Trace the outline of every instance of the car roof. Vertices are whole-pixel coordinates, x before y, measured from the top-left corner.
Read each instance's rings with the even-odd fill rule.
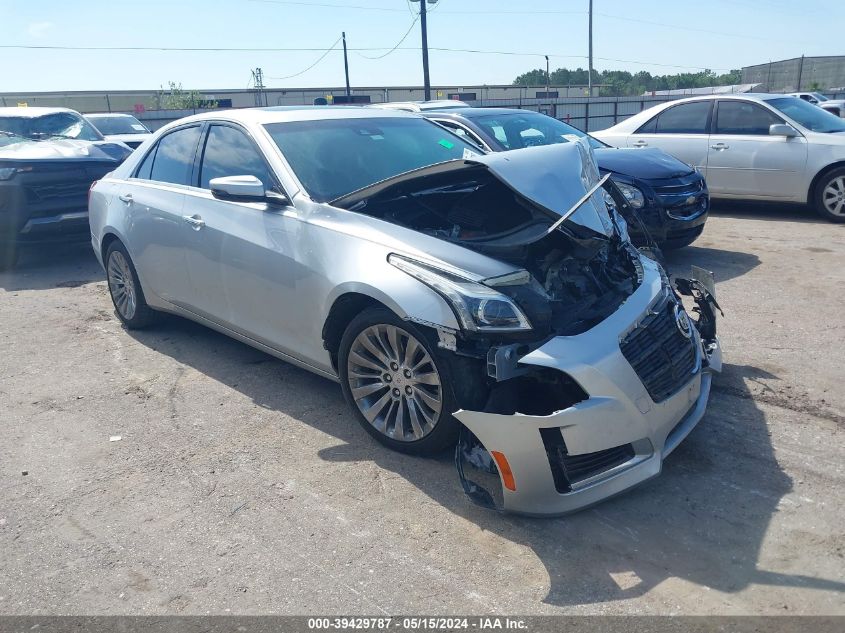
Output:
[[[219,110],[210,111],[186,117],[165,127],[169,128],[177,124],[182,124],[194,121],[217,120],[225,120],[247,124],[266,124],[286,122],[345,119],[406,118],[417,118],[417,115],[408,112],[349,106],[272,106],[274,107]]]
[[[470,107],[464,102],[457,100],[431,100],[427,101],[418,101],[390,102],[371,104],[371,107],[382,109],[402,110],[416,112],[420,112],[438,109],[462,109]]]
[[[0,107],[0,117],[6,117],[10,116],[30,118],[35,118],[41,116],[62,112],[66,112],[76,114],[80,114],[76,111],[68,108],[54,107]]]
[[[134,115],[126,113],[118,113],[113,112],[109,113],[87,113],[83,115],[86,117],[109,118],[129,117],[134,118]]]
[[[422,115],[431,118],[437,116],[443,116],[451,118],[464,118],[471,119],[486,115],[505,114],[524,114],[527,112],[535,114],[541,114],[535,111],[515,108],[493,108],[471,107],[462,107],[460,108],[439,110],[435,109],[423,111]]]

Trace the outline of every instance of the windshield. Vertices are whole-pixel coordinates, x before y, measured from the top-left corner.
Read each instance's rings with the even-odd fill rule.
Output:
[[[827,97],[819,93],[813,91],[812,96],[815,98],[820,102],[828,101]]]
[[[134,116],[88,116],[86,117],[103,135],[132,134],[148,134],[149,130],[139,121]]]
[[[822,133],[841,132],[845,131],[845,121],[825,110],[796,97],[783,97],[766,100],[767,103],[809,130]]]
[[[587,137],[592,148],[597,149],[609,146],[582,131],[557,119],[538,113],[527,111],[525,112],[489,115],[473,118],[473,120],[500,143],[503,149],[507,150],[540,145],[547,145],[568,142],[567,135],[573,135],[579,138]]]
[[[320,202],[330,201],[362,188],[403,173],[433,164],[462,158],[467,150],[479,155],[479,148],[464,141],[433,122],[420,118],[390,118],[384,117],[305,121],[266,124],[265,127],[310,196]]]
[[[0,117],[0,129],[12,133],[29,138],[39,140],[53,138],[67,138],[90,141],[104,140],[96,129],[79,115],[71,112],[58,112],[37,117]]]

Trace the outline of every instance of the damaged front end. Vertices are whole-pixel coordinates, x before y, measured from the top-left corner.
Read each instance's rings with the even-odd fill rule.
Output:
[[[490,508],[534,515],[562,514],[590,505],[658,474],[663,460],[702,418],[709,394],[711,373],[721,369],[720,349],[715,330],[715,301],[712,280],[701,270],[691,280],[678,280],[676,292],[660,264],[631,245],[621,213],[626,201],[608,179],[600,179],[591,150],[581,142],[471,157],[408,173],[336,200],[333,204],[418,231],[513,266],[512,272],[486,278],[439,263],[393,253],[389,262],[434,290],[451,306],[461,329],[436,328],[445,361],[462,366],[453,388],[460,409],[453,414],[464,426],[456,452],[456,463],[465,492],[476,502]],[[688,294],[696,303],[697,321],[689,318],[680,297]],[[605,203],[604,194],[614,197],[615,209]]]
[[[644,304],[645,310],[624,309],[593,330],[574,337],[558,337],[532,351],[498,363],[497,372],[504,379],[494,384],[487,404],[477,411],[463,410],[454,414],[464,424],[456,451],[456,464],[465,493],[476,503],[492,509],[535,515],[561,515],[592,505],[659,474],[663,460],[686,437],[704,415],[713,373],[721,371],[721,351],[715,329],[717,305],[712,289],[712,276],[698,268],[691,279],[676,279],[676,290],[651,278],[657,264],[646,264],[645,283],[624,308]],[[681,294],[694,298],[696,319],[688,317],[681,304]],[[650,286],[663,289],[650,301],[646,289]],[[501,350],[492,349],[490,358],[504,359]]]

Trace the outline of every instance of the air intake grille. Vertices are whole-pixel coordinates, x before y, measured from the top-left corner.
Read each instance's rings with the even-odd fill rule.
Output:
[[[691,379],[697,368],[698,360],[693,339],[684,336],[678,326],[675,316],[675,303],[667,300],[656,314],[651,314],[634,330],[623,339],[620,345],[622,353],[636,372],[654,402],[661,402],[679,390]]]

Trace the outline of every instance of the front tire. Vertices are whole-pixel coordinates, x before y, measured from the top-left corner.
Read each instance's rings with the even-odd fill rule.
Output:
[[[106,269],[109,292],[118,317],[123,324],[129,329],[142,329],[154,323],[159,316],[147,303],[138,279],[137,273],[127,250],[121,242],[115,241],[109,247],[106,254]]]
[[[814,206],[818,214],[831,222],[838,223],[845,223],[845,168],[837,168],[823,175],[816,189],[814,197]]]
[[[339,353],[339,371],[343,393],[361,426],[379,442],[396,451],[419,455],[434,454],[456,443],[460,424],[450,413],[456,410],[448,363],[438,355],[436,349],[418,328],[402,320],[387,308],[369,308],[353,319],[341,339]]]

